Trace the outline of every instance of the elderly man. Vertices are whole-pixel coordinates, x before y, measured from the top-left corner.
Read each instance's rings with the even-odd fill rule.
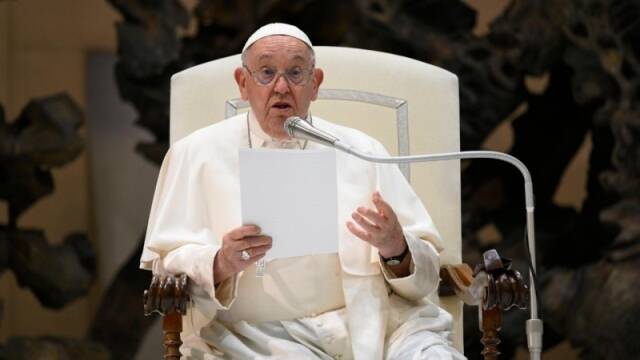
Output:
[[[186,358],[263,359],[458,359],[465,358],[449,345],[447,338],[451,325],[450,315],[423,299],[437,288],[439,237],[427,212],[396,166],[371,164],[342,153],[336,154],[338,181],[339,253],[273,260],[268,264],[265,277],[255,277],[255,262],[265,256],[275,239],[261,232],[259,224],[242,224],[240,217],[240,195],[238,173],[238,150],[244,148],[284,148],[302,151],[322,146],[289,138],[282,125],[291,116],[302,117],[317,127],[337,135],[346,142],[371,153],[386,154],[384,148],[375,140],[358,131],[338,126],[310,114],[309,107],[323,81],[323,71],[315,67],[313,47],[307,36],[296,27],[285,24],[269,24],[256,31],[244,46],[241,65],[233,74],[242,98],[250,103],[250,111],[197,131],[174,144],[167,154],[160,172],[149,221],[142,267],[175,273],[186,273],[191,279],[193,304],[186,318],[182,352]],[[288,206],[286,200],[273,206]]]

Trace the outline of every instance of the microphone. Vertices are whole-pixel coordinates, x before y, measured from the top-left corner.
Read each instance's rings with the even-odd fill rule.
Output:
[[[319,129],[300,117],[295,116],[287,118],[284,124],[284,128],[288,135],[292,138],[311,141],[330,147],[333,147],[346,152],[352,154],[354,149],[340,140],[339,138],[329,133]]]
[[[288,135],[293,138],[318,142],[328,146],[333,147],[334,143],[340,139],[328,133],[318,129],[313,126],[308,122],[299,117],[295,116],[287,118],[284,124],[284,127]]]

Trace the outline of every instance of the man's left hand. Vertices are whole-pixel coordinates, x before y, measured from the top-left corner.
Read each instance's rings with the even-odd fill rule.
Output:
[[[378,191],[373,193],[372,198],[375,209],[370,209],[363,206],[358,207],[352,214],[353,221],[347,221],[346,227],[357,237],[367,242],[378,249],[380,255],[386,258],[390,257],[397,256],[403,253],[407,245],[404,236],[402,228],[392,207],[383,199]]]

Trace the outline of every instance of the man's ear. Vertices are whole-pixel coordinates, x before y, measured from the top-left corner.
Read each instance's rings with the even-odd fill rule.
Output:
[[[234,78],[238,86],[238,87],[242,100],[248,100],[247,83],[247,76],[242,67],[239,67],[235,69],[234,74]]]
[[[317,98],[320,86],[322,83],[324,78],[324,74],[322,69],[316,68],[318,69],[314,69],[313,80],[313,88],[312,101],[315,101]]]

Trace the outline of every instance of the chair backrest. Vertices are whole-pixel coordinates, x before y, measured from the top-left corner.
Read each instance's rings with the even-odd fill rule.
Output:
[[[459,110],[457,77],[446,70],[409,58],[381,52],[341,47],[315,46],[316,64],[325,71],[325,77],[318,100],[311,105],[312,114],[365,132],[382,142],[392,154],[420,154],[459,151]],[[240,54],[195,66],[174,75],[171,82],[170,139],[172,143],[197,129],[221,120],[247,108],[247,104],[238,99],[239,93],[233,77],[233,70],[241,65]],[[461,226],[460,165],[458,161],[415,164],[401,168],[426,206],[442,237],[445,249],[441,257],[442,264],[457,264],[461,262]],[[448,299],[441,298],[440,304],[454,316],[456,348],[462,349],[462,303],[453,297]]]

